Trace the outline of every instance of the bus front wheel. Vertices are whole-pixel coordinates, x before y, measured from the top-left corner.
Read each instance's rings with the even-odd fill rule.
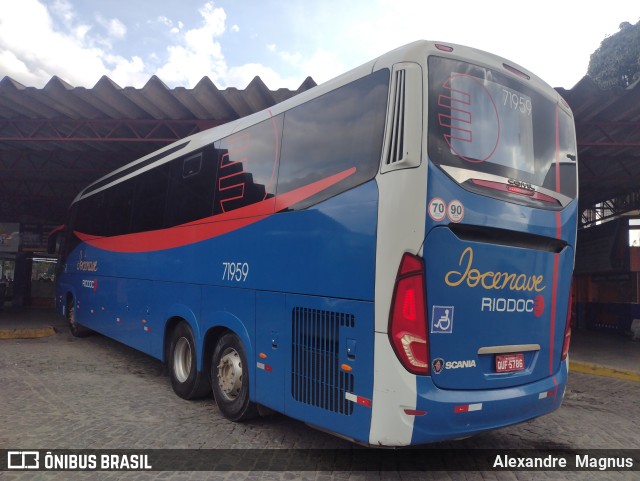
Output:
[[[76,323],[76,308],[75,303],[73,298],[69,297],[66,308],[66,318],[68,323],[69,329],[72,335],[79,338],[86,337],[93,332],[89,329],[84,327]]]
[[[227,419],[239,422],[248,420],[258,416],[257,405],[249,400],[249,384],[248,367],[245,350],[239,338],[234,333],[226,333],[219,339],[213,354],[211,366],[211,383],[218,408]]]
[[[189,325],[185,322],[180,322],[171,333],[171,340],[169,350],[169,368],[172,386],[175,393],[183,399],[194,399],[210,394],[211,390],[207,377],[206,371],[202,372],[198,372],[197,367],[197,362],[195,340],[193,333]]]

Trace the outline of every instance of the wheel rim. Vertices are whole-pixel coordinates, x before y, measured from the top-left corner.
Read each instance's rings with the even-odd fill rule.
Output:
[[[68,313],[67,317],[70,329],[73,332],[77,330],[77,326],[75,322],[75,309],[73,305],[74,304],[70,304],[68,308]]]
[[[177,340],[174,350],[173,363],[173,370],[177,380],[182,383],[186,381],[190,374],[192,365],[192,353],[190,343],[185,337],[182,337]]]
[[[228,348],[224,351],[217,368],[217,372],[218,384],[224,397],[229,401],[233,401],[238,398],[242,387],[243,372],[242,371],[242,362],[239,354],[234,348]]]

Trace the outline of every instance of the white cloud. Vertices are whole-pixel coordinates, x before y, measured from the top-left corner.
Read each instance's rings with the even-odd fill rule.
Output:
[[[168,27],[173,27],[173,23],[170,19],[165,16],[159,16],[158,18],[157,16],[157,21],[162,24]]]
[[[292,53],[284,51],[280,51],[282,52],[279,52],[279,56],[286,62],[292,65],[299,65],[301,61],[303,58],[302,54],[299,52]]]
[[[284,87],[297,88],[302,79],[291,77],[285,78],[274,69],[256,62],[228,66],[221,43],[221,38],[225,34],[227,17],[224,9],[216,7],[213,2],[203,3],[199,11],[201,22],[199,26],[188,28],[183,23],[165,16],[157,16],[152,22],[166,27],[165,32],[171,33],[172,44],[167,46],[163,57],[159,52],[135,52],[129,57],[119,55],[113,46],[113,42],[129,36],[127,26],[120,19],[95,14],[95,28],[81,20],[69,0],[57,0],[47,6],[40,0],[22,0],[18,2],[7,2],[0,10],[0,72],[28,86],[43,87],[55,74],[74,86],[91,87],[105,74],[121,86],[142,87],[154,73],[171,87],[180,86],[192,87],[206,75],[221,88],[231,86],[243,88],[257,75],[272,89]],[[289,64],[300,67],[303,59],[300,53],[278,52],[279,56]],[[322,68],[320,59],[315,57],[308,63]],[[237,33],[241,29],[235,24],[230,30]]]
[[[140,87],[144,85],[149,80],[150,76],[145,70],[145,65],[141,57],[135,56],[130,60],[125,59],[119,56],[109,56],[105,59],[112,67],[110,71],[109,76],[115,83],[121,86],[128,86],[133,85]]]
[[[37,85],[41,83],[41,79],[45,77],[48,79],[49,77],[46,72],[31,69],[11,51],[0,49],[0,71],[11,73],[11,77],[26,85]]]
[[[108,20],[104,26],[107,30],[107,34],[112,38],[117,39],[121,39],[125,37],[127,32],[127,29],[123,22],[118,19],[115,18]]]
[[[221,8],[215,8],[212,2],[207,2],[199,11],[204,21],[201,27],[187,30],[180,38],[178,44],[167,47],[168,61],[156,71],[156,75],[170,85],[186,85],[192,88],[203,76],[210,76],[214,82],[221,82],[227,74],[227,66],[220,43],[216,39],[225,32],[226,12]]]
[[[347,70],[338,54],[335,52],[328,51],[323,49],[317,49],[313,56],[304,62],[303,63],[302,71],[306,72],[306,75],[311,76],[318,84],[326,81],[343,73]]]
[[[257,75],[269,89],[274,90],[281,88],[297,89],[302,82],[294,77],[284,78],[277,72],[273,69],[264,65],[255,63],[250,63],[240,66],[229,68],[224,81],[226,85],[244,89]]]
[[[75,17],[75,13],[71,4],[68,0],[57,0],[53,2],[50,8],[51,12],[56,16],[60,18],[65,24],[69,25],[73,21]]]
[[[556,86],[570,87],[585,73],[589,57],[606,34],[615,34],[621,21],[637,22],[637,6],[625,0],[610,0],[609,7],[595,15],[592,9],[578,9],[557,0],[539,0],[540,8],[532,10],[505,0],[458,0],[454,7],[421,0],[376,0],[349,2],[330,0],[318,3],[296,0],[281,8],[259,8],[234,10],[234,19],[229,19],[224,9],[207,0],[185,0],[179,5],[166,1],[155,14],[141,8],[118,9],[117,2],[85,2],[81,0],[0,0],[0,76],[7,75],[26,85],[41,87],[55,74],[73,85],[91,87],[102,75],[117,76],[119,85],[141,87],[154,72],[170,86],[193,86],[204,76],[208,76],[221,88],[228,86],[244,87],[255,75],[260,75],[271,88],[287,87],[294,88],[308,75],[322,82],[404,43],[424,37],[474,46],[501,55],[532,70]],[[278,29],[264,29],[263,24],[273,24],[277,18]],[[186,25],[179,19],[179,15],[189,19]],[[92,12],[100,9],[102,18]],[[536,32],[554,32],[537,36]],[[193,12],[199,23],[194,25]]]
[[[0,71],[28,85],[42,86],[55,74],[74,85],[90,85],[94,80],[96,71],[105,71],[101,59],[102,52],[88,45],[84,47],[86,35],[90,29],[83,25],[76,25],[65,34],[54,30],[53,21],[46,7],[36,0],[22,0],[18,2],[7,2],[0,11]],[[67,2],[56,2],[58,15],[61,11],[65,20],[71,22],[74,18]]]

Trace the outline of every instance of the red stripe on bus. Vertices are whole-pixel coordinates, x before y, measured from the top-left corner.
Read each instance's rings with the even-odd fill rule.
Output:
[[[158,251],[187,245],[199,242],[232,232],[262,220],[270,216],[329,188],[355,173],[357,168],[353,167],[344,171],[280,195],[228,212],[169,228],[165,229],[108,237],[96,236],[74,231],[75,235],[82,241],[96,248],[113,252],[128,253],[136,253]]]
[[[557,252],[554,257],[551,308],[550,331],[550,343],[549,372],[553,377],[554,369],[554,355],[555,327],[557,303],[557,296],[559,269],[559,255]],[[561,183],[560,180],[560,143],[559,120],[559,100],[557,100],[555,114],[555,158],[556,164],[555,168],[556,172],[556,192],[560,192]],[[561,240],[562,230],[562,224],[560,212],[556,212],[555,218],[556,220],[556,238]]]

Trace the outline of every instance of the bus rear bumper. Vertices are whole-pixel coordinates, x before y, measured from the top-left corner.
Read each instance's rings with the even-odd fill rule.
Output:
[[[552,412],[560,407],[564,396],[568,370],[568,362],[564,360],[555,374],[537,382],[509,388],[478,391],[442,390],[435,386],[430,377],[421,377],[417,378],[418,396],[416,410],[405,411],[402,415],[414,417],[411,444],[416,445],[464,437],[526,421]]]

